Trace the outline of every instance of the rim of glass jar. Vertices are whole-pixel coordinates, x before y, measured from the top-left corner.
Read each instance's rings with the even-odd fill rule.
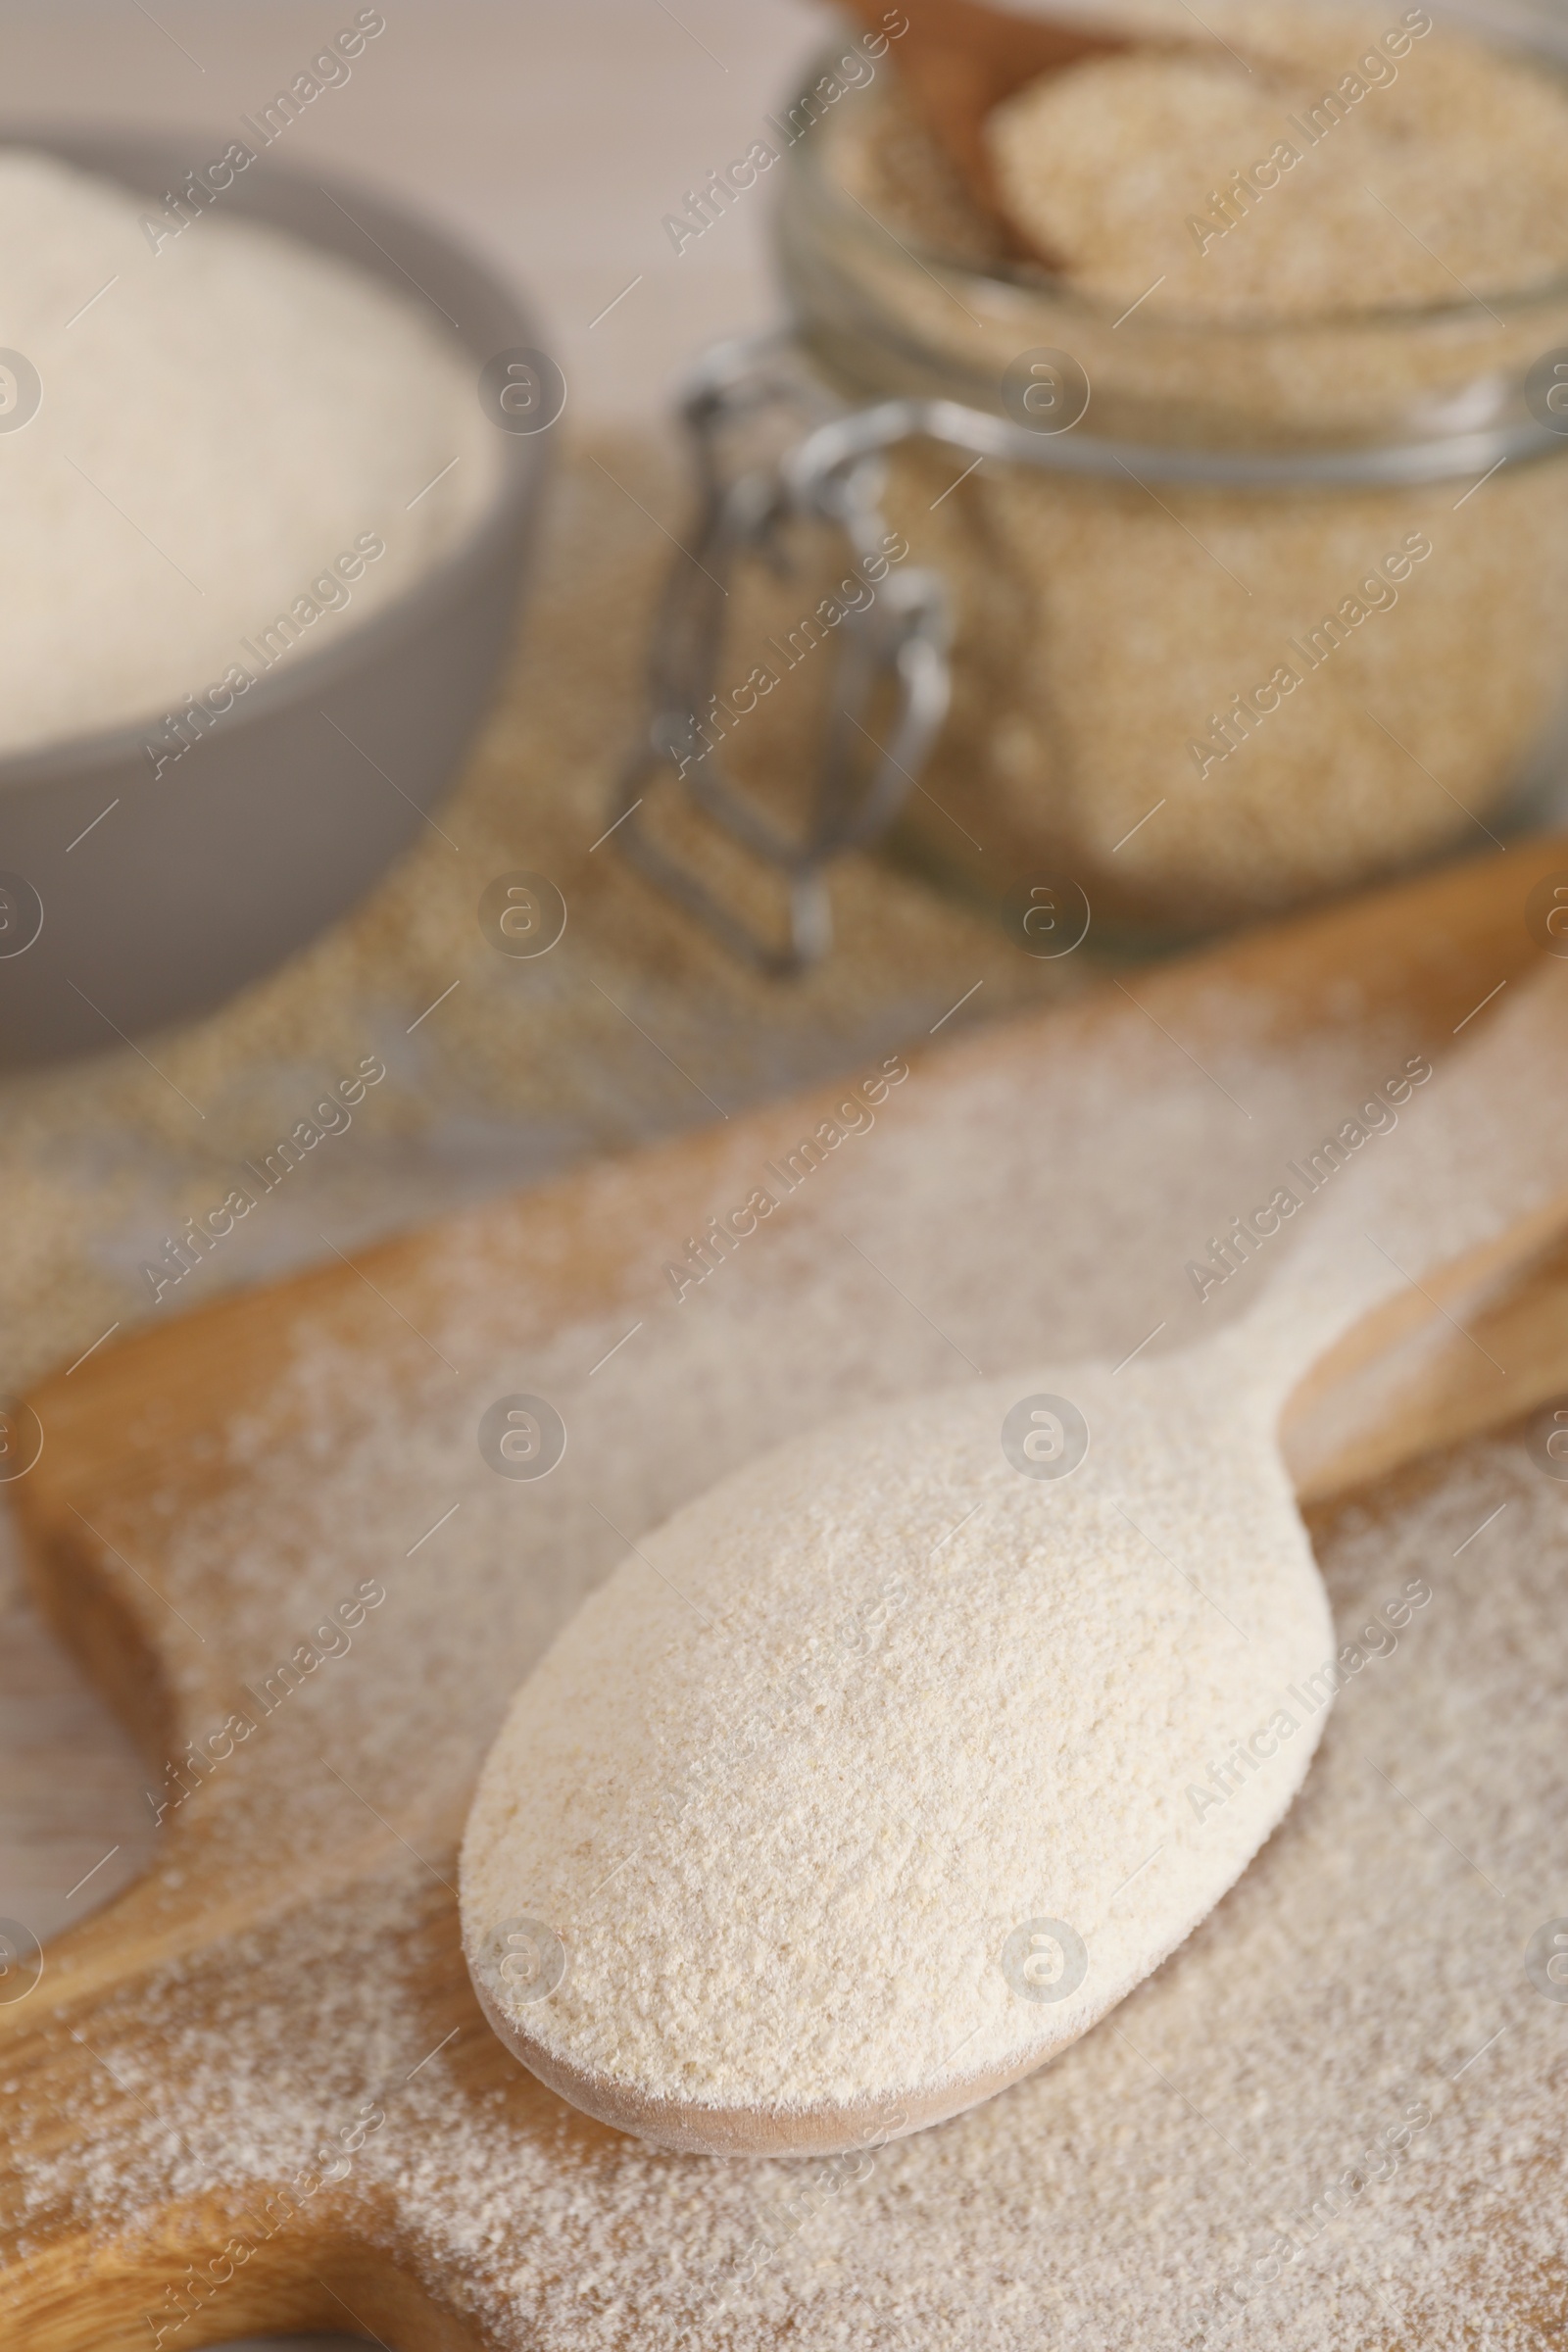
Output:
[[[997,387],[951,353],[937,354],[886,318],[876,320],[875,339],[917,368],[929,368],[934,358],[972,382],[979,399],[968,407],[969,432],[939,431],[938,437],[1048,469],[1088,475],[1126,466],[1130,459],[1155,479],[1251,488],[1409,486],[1483,472],[1514,458],[1535,462],[1568,451],[1568,437],[1528,416],[1468,429],[1250,451],[1196,443],[1158,444],[1066,430],[1050,435],[1011,423],[1001,411]],[[808,204],[851,239],[866,239],[869,228],[890,239],[962,308],[961,289],[1023,297],[1042,293],[1102,328],[1112,328],[1111,309],[1043,271],[978,265],[895,233],[847,194],[827,167],[826,142],[802,136],[783,151],[786,170]],[[1494,298],[1316,314],[1298,318],[1219,319],[1157,315],[1140,320],[1134,335],[1144,338],[1283,339],[1302,333],[1422,327],[1496,316],[1499,301],[1515,318],[1568,302],[1568,270],[1543,287]],[[1568,81],[1568,25],[1544,23],[1533,6],[1511,9],[1485,15],[1451,3],[1432,11],[1504,49],[1542,59]],[[944,418],[950,426],[966,414],[964,402],[888,392],[861,413],[881,419],[880,442],[929,429],[922,417]],[[794,104],[809,96],[838,52],[819,51]],[[1510,386],[1517,398],[1525,376],[1517,371]],[[792,192],[785,183],[781,216]]]

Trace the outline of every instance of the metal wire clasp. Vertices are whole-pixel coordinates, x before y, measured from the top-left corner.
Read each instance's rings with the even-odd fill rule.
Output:
[[[911,564],[884,572],[875,598],[838,620],[839,654],[812,814],[802,838],[792,839],[725,775],[715,681],[730,576],[743,554],[787,570],[783,534],[789,522],[816,518],[844,531],[862,570],[881,555],[888,535],[880,505],[887,451],[912,438],[1054,474],[1296,498],[1308,491],[1397,489],[1495,472],[1504,462],[1560,457],[1564,442],[1517,389],[1500,393],[1496,420],[1435,433],[1299,447],[1193,444],[1182,436],[1150,439],[1077,429],[1083,409],[1065,425],[1010,405],[1003,378],[1003,414],[941,397],[894,396],[858,409],[835,400],[786,335],[719,344],[699,367],[681,407],[694,451],[700,494],[695,540],[673,565],[652,636],[646,723],[617,780],[612,827],[632,860],[744,958],[770,974],[795,973],[820,957],[832,940],[824,873],[834,858],[878,836],[914,783],[949,708],[951,617],[941,577]],[[727,908],[708,885],[651,839],[642,820],[656,775],[671,767],[694,808],[786,882],[788,920],[783,944],[770,944]],[[767,421],[794,431],[762,464],[730,464],[740,427]],[[891,688],[893,715],[884,743],[865,724],[874,698]]]
[[[908,435],[906,422],[888,413],[886,433],[847,430],[876,413],[846,412],[804,373],[783,337],[721,344],[706,357],[690,383],[679,411],[693,449],[699,495],[695,530],[670,568],[651,637],[645,724],[617,778],[612,813],[616,840],[632,862],[743,958],[771,976],[793,975],[819,959],[831,945],[831,912],[824,875],[834,858],[878,837],[906,796],[946,715],[950,696],[948,598],[939,575],[923,568],[887,566],[883,450]],[[801,837],[793,838],[728,776],[720,749],[724,728],[717,684],[729,582],[742,556],[787,570],[783,532],[801,518],[842,529],[856,564],[879,583],[866,605],[846,609],[835,628],[838,650],[811,815]],[[708,883],[650,837],[644,814],[661,771],[671,771],[694,808],[784,881],[785,936],[771,942],[723,903]],[[758,463],[732,464],[738,428],[767,426],[795,437]],[[892,690],[892,716],[879,743],[867,725],[879,687]]]

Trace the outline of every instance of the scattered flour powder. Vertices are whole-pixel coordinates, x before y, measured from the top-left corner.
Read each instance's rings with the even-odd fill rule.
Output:
[[[1282,1047],[1251,999],[1217,1004],[1211,1033],[1184,1032],[1234,1103],[1151,1024],[1105,1037],[1102,1006],[1064,1016],[1036,1085],[972,1048],[916,1070],[873,1134],[679,1307],[660,1271],[691,1213],[647,1161],[587,1170],[573,1202],[617,1276],[588,1316],[562,1318],[525,1215],[451,1232],[424,1293],[397,1293],[459,1377],[367,1294],[332,1331],[304,1327],[273,1390],[222,1441],[226,1486],[204,1494],[172,1476],[147,1538],[162,1591],[207,1639],[169,1618],[170,1676],[194,1740],[365,1577],[383,1580],[387,1600],[165,1828],[164,1861],[133,1900],[151,1952],[192,1868],[253,1926],[213,1952],[172,1952],[93,2016],[91,2088],[63,2102],[54,2052],[75,2059],[60,1976],[8,2017],[44,2030],[0,2059],[24,2254],[44,2228],[77,2223],[112,2265],[187,2199],[221,2197],[239,2220],[380,2111],[328,2201],[347,2238],[404,2270],[505,2352],[930,2352],[1365,2350],[1371,2343],[1544,2348],[1561,2296],[1562,2103],[1568,2076],[1568,2007],[1542,1998],[1522,1968],[1527,1939],[1568,1904],[1561,1828],[1568,1806],[1560,1716],[1568,1497],[1515,1439],[1468,1447],[1313,1524],[1339,1638],[1354,1658],[1303,1795],[1214,1918],[1098,2030],[1013,2090],[944,2127],[833,2166],[667,2156],[575,2116],[507,2056],[471,2001],[448,1882],[475,1770],[519,1679],[633,1541],[763,1444],[877,1398],[921,1392],[1044,1351],[1063,1362],[1189,1342],[1277,1269],[1252,1267],[1200,1309],[1182,1271],[1195,1233],[1218,1228],[1396,1058],[1445,1042],[1404,1018],[1358,1020],[1351,989],[1344,1027]],[[474,1445],[479,1413],[514,1389],[552,1396],[572,1431],[561,1468],[533,1487],[496,1478]],[[710,1204],[747,1197],[756,1144],[715,1137]],[[182,2352],[232,2333],[221,2285],[164,2344]],[[215,2248],[191,2226],[192,2267]]]
[[[31,418],[0,431],[0,538],[6,549],[5,627],[0,632],[0,754],[160,715],[220,684],[233,664],[254,678],[382,609],[453,546],[484,504],[496,474],[496,437],[477,404],[474,364],[413,302],[331,255],[218,209],[155,251],[143,227],[144,199],[38,153],[0,150],[0,257],[6,286],[0,339],[35,371],[39,400]],[[9,416],[30,406],[29,379],[3,378]]]

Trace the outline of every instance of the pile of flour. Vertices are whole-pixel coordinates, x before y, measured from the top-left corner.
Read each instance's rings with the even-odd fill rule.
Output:
[[[217,686],[236,663],[252,678],[295,661],[392,601],[456,543],[482,508],[497,475],[496,436],[477,404],[474,363],[416,304],[333,257],[217,210],[155,241],[144,225],[145,200],[38,153],[0,151],[0,260],[6,290],[0,324],[0,542],[7,548],[7,622],[0,634],[0,754],[144,718],[155,735],[161,716]]]

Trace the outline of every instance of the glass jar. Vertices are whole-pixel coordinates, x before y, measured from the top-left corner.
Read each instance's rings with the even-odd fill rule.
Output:
[[[948,720],[892,837],[901,855],[989,900],[1011,903],[1030,871],[1070,878],[1088,895],[1099,930],[1163,944],[1494,841],[1553,781],[1568,636],[1568,281],[1528,295],[1270,323],[1184,322],[1139,307],[1116,317],[1046,275],[922,244],[878,197],[878,142],[900,135],[887,74],[833,109],[786,150],[776,242],[800,342],[813,369],[845,404],[949,403],[991,425],[1002,454],[970,458],[987,437],[911,437],[889,450],[882,505],[916,559],[946,579],[954,613],[954,693]],[[1540,18],[1532,47],[1547,70],[1560,73],[1564,34]]]

